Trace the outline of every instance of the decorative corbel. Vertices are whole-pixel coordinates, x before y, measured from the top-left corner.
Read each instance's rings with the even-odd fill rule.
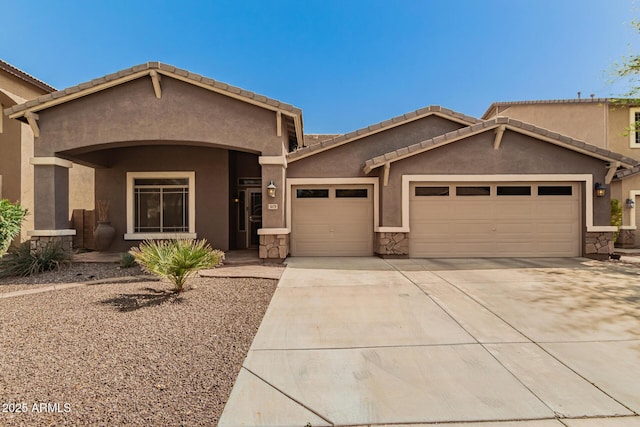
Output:
[[[25,111],[24,115],[33,132],[35,137],[38,138],[40,135],[39,127],[37,121],[38,119],[39,121],[39,115],[30,111]]]
[[[390,169],[390,162],[386,162],[384,165],[383,178],[383,184],[385,187],[388,186],[389,177]]]
[[[152,82],[154,91],[156,98],[160,99],[161,97],[161,87],[160,85],[161,77],[157,72],[156,70],[151,70],[149,75],[150,75]]]
[[[605,184],[608,185],[611,183],[614,176],[620,164],[619,160],[615,162],[612,162],[608,164],[608,169],[607,173],[605,177]]]
[[[493,146],[494,150],[498,150],[500,146],[506,127],[505,125],[501,125],[496,129],[495,133],[495,137]]]
[[[278,137],[282,136],[282,115],[281,111],[277,111],[276,114],[276,125],[277,135]]]

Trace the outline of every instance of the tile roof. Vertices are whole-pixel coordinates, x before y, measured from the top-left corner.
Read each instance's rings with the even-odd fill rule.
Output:
[[[511,101],[501,102],[493,102],[481,117],[483,119],[487,119],[497,107],[507,107],[515,105],[528,105],[551,104],[589,104],[593,103],[598,104],[606,104],[613,100],[613,98],[577,98],[575,99],[540,100]]]
[[[51,86],[39,79],[35,78],[35,77],[0,59],[0,70],[2,70],[43,90],[50,93],[56,91],[56,88]]]
[[[139,74],[144,75],[154,69],[166,74],[178,76],[198,84],[206,86],[215,91],[224,92],[262,104],[267,108],[285,111],[295,115],[301,115],[302,111],[298,108],[286,103],[233,86],[173,66],[158,62],[147,62],[87,82],[45,95],[12,107],[5,110],[5,115],[14,114],[37,107],[54,100],[59,100],[59,104],[65,102],[65,97],[78,94],[84,91],[95,92],[88,90],[93,89],[99,90],[100,86]]]
[[[460,139],[496,128],[503,125],[511,130],[534,134],[540,137],[554,140],[561,146],[598,158],[620,162],[631,167],[640,167],[640,163],[636,160],[618,153],[603,149],[558,133],[523,122],[506,117],[496,117],[496,118],[478,123],[407,147],[392,151],[365,161],[363,168],[366,173],[387,163],[403,159]]]
[[[630,169],[626,169],[618,170],[615,175],[614,177],[617,179],[624,179],[629,177],[634,176],[640,173],[640,165],[637,165]]]
[[[305,134],[304,137],[304,145],[307,146],[316,144],[320,143],[329,139],[335,138],[341,135],[342,134]]]
[[[316,144],[301,148],[288,154],[288,161],[291,162],[345,144],[372,134],[378,133],[403,124],[412,121],[435,114],[466,124],[472,124],[480,122],[479,119],[438,106],[430,106],[395,117],[346,134],[341,134]]]

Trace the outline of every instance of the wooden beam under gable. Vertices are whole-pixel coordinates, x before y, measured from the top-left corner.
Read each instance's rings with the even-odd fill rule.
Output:
[[[276,121],[277,135],[278,137],[282,136],[282,113],[279,111],[277,111],[276,114]]]
[[[605,184],[608,185],[611,183],[614,176],[617,170],[620,166],[620,161],[615,161],[617,162],[613,162],[609,163],[607,173],[605,177]]]
[[[149,74],[151,78],[155,95],[157,99],[161,99],[161,84],[160,86],[161,77],[157,72],[156,70],[151,70]]]
[[[495,137],[493,146],[494,150],[498,150],[500,146],[506,127],[505,125],[500,125],[495,131]]]
[[[27,120],[34,134],[34,137],[38,138],[40,135],[39,127],[37,121],[39,119],[39,115],[31,111],[25,111],[24,116]]]
[[[3,120],[4,115],[3,112],[4,108],[2,104],[0,102],[0,134],[4,133],[3,132]]]
[[[386,162],[384,165],[383,176],[383,184],[385,187],[388,186],[389,177],[390,171],[390,162]]]

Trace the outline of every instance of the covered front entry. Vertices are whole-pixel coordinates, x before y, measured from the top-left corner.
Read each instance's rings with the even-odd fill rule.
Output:
[[[417,182],[410,185],[410,229],[409,248],[411,257],[569,257],[580,256],[580,227],[581,221],[580,184],[573,182],[470,182],[458,183],[436,182]]]
[[[373,185],[305,185],[292,187],[291,200],[292,211],[291,252],[292,256],[369,256],[373,254]]]

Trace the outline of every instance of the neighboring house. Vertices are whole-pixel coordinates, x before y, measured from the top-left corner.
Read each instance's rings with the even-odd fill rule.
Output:
[[[607,98],[579,99],[503,102],[494,102],[481,118],[488,119],[504,116],[534,124],[586,142],[595,146],[614,151],[640,161],[640,134],[629,130],[632,123],[640,119],[640,108],[633,105],[623,105]],[[640,233],[636,232],[637,225],[640,225],[640,168],[631,170],[620,166],[618,173],[607,177],[605,184],[612,197],[621,201],[623,209],[623,224],[618,243],[624,246],[640,247]]]
[[[260,258],[281,259],[288,255],[454,257],[576,256],[610,253],[614,228],[609,225],[609,194],[599,198],[593,191],[596,182],[605,182],[618,166],[631,169],[640,164],[632,158],[513,119],[499,118],[484,121],[433,105],[344,135],[305,136],[300,108],[164,64],[152,61],[8,108],[5,115],[27,123],[39,132],[35,149],[35,228],[31,234],[35,240],[52,237],[69,242],[76,231],[69,228],[68,177],[72,161],[95,168],[95,199],[110,202],[109,218],[117,233],[109,251],[123,251],[145,239],[177,237],[205,238],[222,250],[259,247]]]
[[[29,210],[30,214],[26,218],[22,229],[21,240],[27,239],[27,230],[34,229],[34,201],[33,197],[34,187],[33,167],[30,162],[34,155],[34,135],[32,129],[28,124],[6,117],[2,114],[0,118],[0,198],[4,198],[14,201],[18,201]],[[0,110],[21,104],[28,100],[54,92],[56,89],[0,59]],[[93,170],[89,168],[77,167],[70,174],[70,208],[93,208]]]

